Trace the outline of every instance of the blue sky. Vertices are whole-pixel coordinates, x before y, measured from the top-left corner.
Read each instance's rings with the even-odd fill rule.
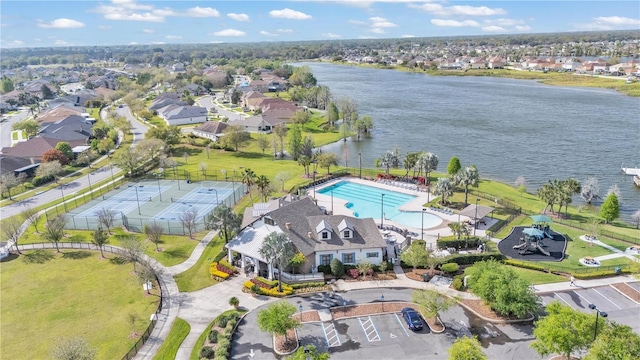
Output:
[[[451,36],[635,29],[640,29],[640,1],[632,1],[554,1],[491,1],[477,0],[455,1],[433,0],[342,0],[338,1],[322,0],[258,1],[233,0],[221,1],[164,1],[102,0],[49,1],[0,0],[0,48],[21,47],[115,45],[139,44],[247,42]]]

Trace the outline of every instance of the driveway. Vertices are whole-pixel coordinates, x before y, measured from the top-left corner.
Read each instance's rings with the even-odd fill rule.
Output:
[[[200,106],[205,107],[209,112],[213,108],[215,108],[218,114],[225,116],[230,120],[243,120],[245,117],[238,113],[231,111],[225,109],[219,106],[214,103],[214,95],[208,95],[199,99],[198,102]]]
[[[19,110],[16,114],[10,115],[5,115],[7,120],[0,122],[0,147],[10,147],[12,143],[12,125],[26,118],[29,114],[29,110]]]

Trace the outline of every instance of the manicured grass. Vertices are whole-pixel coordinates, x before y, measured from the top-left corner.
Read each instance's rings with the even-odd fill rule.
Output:
[[[154,244],[146,240],[144,234],[126,233],[126,235],[131,235],[142,241],[145,254],[155,259],[165,266],[172,266],[187,260],[198,243],[197,239],[201,239],[207,232],[199,232],[194,237],[195,240],[190,240],[187,236],[169,235],[163,235],[159,247],[163,250],[156,253]],[[62,241],[67,242],[85,242],[90,243],[92,239],[92,231],[84,230],[66,230],[67,237]],[[20,244],[47,242],[40,234],[35,233],[32,225],[21,239]],[[125,235],[125,233],[121,228],[111,229],[112,234],[109,238],[109,245],[120,246],[121,244],[118,235]],[[39,230],[42,230],[44,224],[39,224]]]
[[[204,344],[209,332],[211,328],[220,317],[229,315],[235,313],[242,314],[247,311],[239,310],[227,310],[219,315],[211,321],[203,333],[198,338],[191,353],[190,360],[200,360],[199,353],[200,355],[200,350]]]
[[[558,275],[543,272],[529,269],[520,268],[515,266],[511,266],[507,265],[516,273],[534,285],[567,281],[565,277]]]
[[[167,337],[161,345],[153,359],[156,360],[174,360],[176,356],[178,350],[180,346],[190,331],[190,325],[184,320],[180,318],[176,318],[173,324]]]
[[[128,318],[131,313],[139,318],[134,327],[141,334],[149,324],[149,316],[157,309],[159,298],[156,294],[146,295],[132,271],[132,265],[101,259],[98,252],[65,250],[62,254],[47,250],[27,251],[23,255],[0,263],[0,282],[2,290],[2,300],[0,304],[2,323],[0,330],[2,359],[39,359],[48,358],[53,345],[63,338],[80,336],[87,339],[91,347],[97,350],[96,360],[121,358],[139,338],[129,336],[135,331]],[[111,259],[116,257],[112,254],[104,254]]]
[[[217,236],[208,244],[208,245],[198,261],[188,270],[175,276],[174,277],[180,292],[190,292],[202,289],[217,283],[211,276],[209,272],[209,266],[213,258],[221,251],[224,244],[224,240]]]

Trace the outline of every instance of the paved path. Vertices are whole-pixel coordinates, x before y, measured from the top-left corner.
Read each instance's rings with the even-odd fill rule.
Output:
[[[622,257],[623,256],[636,262],[640,262],[640,258],[630,254],[628,254],[618,249],[599,240],[595,240],[587,239],[586,235],[581,235],[579,238],[583,241],[603,247]],[[606,257],[610,255],[607,255],[596,258],[599,260],[605,260],[612,257]]]
[[[217,235],[218,231],[211,231],[207,233],[195,248],[189,258],[185,261],[179,264],[167,268],[167,272],[174,276],[187,270],[193,266],[198,260],[204,251],[211,240]]]

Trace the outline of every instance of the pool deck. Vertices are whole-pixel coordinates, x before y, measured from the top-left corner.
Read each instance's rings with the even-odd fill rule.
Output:
[[[406,194],[416,196],[416,198],[405,204],[399,207],[399,210],[421,212],[424,204],[437,197],[432,194],[428,194],[423,191],[419,191],[411,190],[373,181],[351,177],[346,177],[333,180],[316,187],[315,192],[318,205],[325,207],[329,212],[332,209],[331,198],[330,194],[320,194],[319,190],[336,184],[342,181],[348,181],[387,190]],[[453,234],[447,224],[460,220],[457,213],[449,215],[425,207],[427,213],[437,216],[443,220],[441,224],[435,227],[424,229],[424,238],[428,242],[427,247],[429,247],[429,242],[434,242],[440,236],[447,236]],[[342,215],[353,216],[353,212],[344,206],[348,201],[335,197],[333,198],[333,213],[337,215]],[[419,234],[421,230],[420,228],[412,228],[396,223],[391,220],[385,219],[384,224],[393,225],[399,228],[406,228]],[[480,236],[484,236],[484,229],[488,228],[493,222],[486,218],[486,225],[478,227],[477,231]],[[465,216],[461,216],[460,221],[471,220]],[[380,218],[374,218],[375,224],[380,224]],[[311,189],[308,194],[313,197],[313,189]]]

